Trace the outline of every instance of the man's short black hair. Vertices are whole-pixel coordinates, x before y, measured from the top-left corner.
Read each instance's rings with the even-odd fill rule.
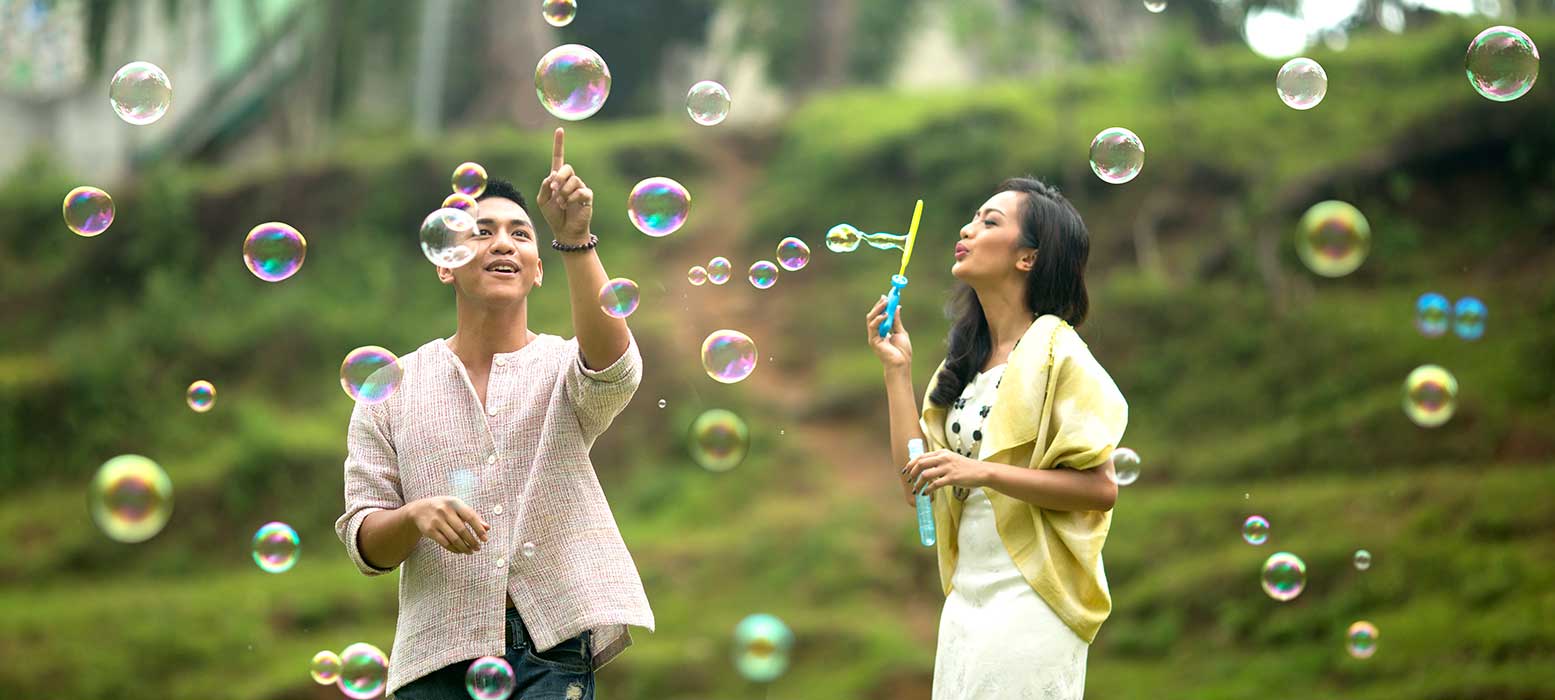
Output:
[[[492,178],[488,180],[485,190],[476,199],[477,201],[489,198],[503,198],[511,200],[527,212],[527,203],[522,194],[515,188],[511,182],[505,180]]]

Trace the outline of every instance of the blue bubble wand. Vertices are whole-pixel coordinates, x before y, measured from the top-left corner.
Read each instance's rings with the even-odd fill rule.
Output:
[[[891,289],[887,295],[887,304],[883,318],[879,328],[880,338],[888,337],[893,326],[900,299],[902,289],[908,284],[908,279],[905,274],[912,252],[921,217],[924,202],[920,199],[916,203],[915,208],[904,249],[900,271],[890,279]]]

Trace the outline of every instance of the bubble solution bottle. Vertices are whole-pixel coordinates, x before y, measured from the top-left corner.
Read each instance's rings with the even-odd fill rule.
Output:
[[[921,544],[926,547],[934,546],[936,542],[936,534],[930,495],[916,492],[916,511]],[[908,456],[910,460],[922,455],[924,451],[924,443],[922,439],[915,438],[908,441]]]

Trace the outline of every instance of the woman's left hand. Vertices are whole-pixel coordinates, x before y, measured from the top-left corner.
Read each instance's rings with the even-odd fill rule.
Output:
[[[941,449],[920,456],[910,461],[903,470],[916,492],[921,489],[924,494],[928,494],[944,486],[957,486],[969,488],[986,486],[989,482],[989,469],[986,463],[966,457],[949,450]]]

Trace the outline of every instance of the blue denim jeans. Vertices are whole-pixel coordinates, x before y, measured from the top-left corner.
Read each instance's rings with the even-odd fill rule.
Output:
[[[586,631],[543,652],[536,652],[521,618],[515,609],[508,608],[506,614],[507,637],[504,658],[513,667],[516,686],[509,700],[594,700],[594,671],[592,663],[591,632]],[[392,696],[396,700],[470,700],[471,696],[465,688],[465,674],[474,658],[447,666],[405,685]]]

